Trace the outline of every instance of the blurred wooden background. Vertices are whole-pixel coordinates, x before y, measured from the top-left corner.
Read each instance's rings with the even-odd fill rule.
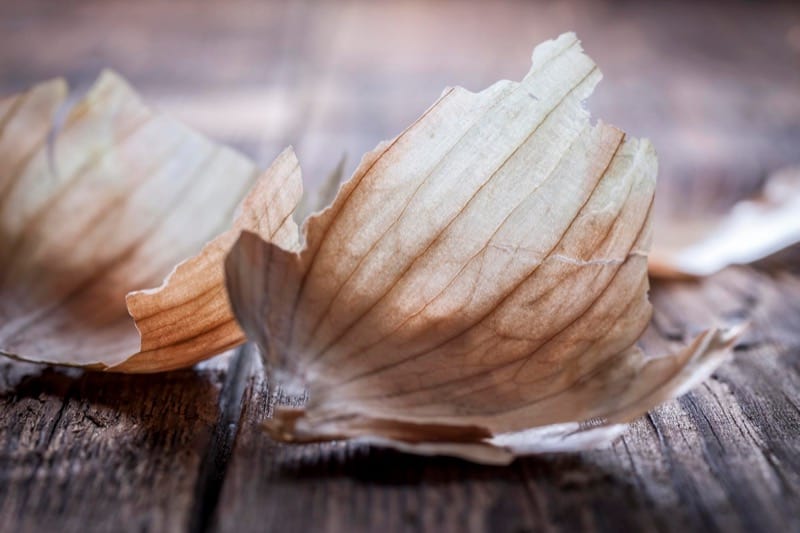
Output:
[[[649,530],[800,531],[800,278],[789,270],[735,268],[698,283],[657,284],[652,291],[657,313],[647,343],[655,350],[665,349],[710,323],[750,319],[754,325],[731,363],[700,389],[649,414],[610,449],[588,453],[523,459],[506,469],[485,468],[444,459],[425,459],[343,445],[289,447],[273,445],[256,427],[267,413],[269,396],[253,354],[243,351],[190,371],[152,377],[103,376],[4,362],[0,369],[0,530],[255,531],[269,527],[292,531],[454,531]],[[660,155],[659,217],[723,208],[757,187],[769,172],[800,161],[800,5],[797,1],[657,2],[632,1],[442,2],[70,1],[0,0],[0,96],[53,76],[65,76],[80,95],[104,67],[118,70],[155,106],[219,140],[235,146],[265,166],[288,143],[295,146],[311,189],[347,154],[348,171],[381,140],[393,137],[430,105],[448,84],[479,90],[500,78],[518,79],[527,71],[534,44],[574,29],[606,76],[588,105],[596,117],[653,140]]]
[[[501,78],[518,79],[527,71],[533,45],[566,31],[575,30],[606,76],[589,103],[595,117],[654,141],[660,155],[662,181],[691,180],[759,179],[767,172],[800,159],[800,13],[796,1],[781,4],[756,1],[698,2],[585,1],[569,2],[342,2],[170,1],[158,2],[2,0],[0,7],[0,95],[50,77],[65,76],[77,91],[85,90],[103,68],[113,68],[128,78],[151,103],[219,140],[233,144],[266,166],[285,145],[295,145],[308,183],[315,184],[334,167],[343,153],[348,154],[348,170],[380,140],[393,137],[425,110],[449,84],[478,90]]]

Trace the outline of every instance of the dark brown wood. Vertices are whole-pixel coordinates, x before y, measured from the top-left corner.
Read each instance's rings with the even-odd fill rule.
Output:
[[[204,458],[212,442],[212,435],[220,417],[218,412],[219,392],[224,376],[221,370],[187,371],[155,376],[123,376],[37,368],[19,363],[4,363],[2,367],[3,391],[0,402],[0,530],[5,531],[155,531],[180,531],[186,528],[194,511],[194,498]]]
[[[796,249],[752,268],[733,268],[703,281],[656,284],[651,293],[657,311],[643,344],[652,354],[667,350],[711,324],[752,321],[732,360],[692,393],[652,411],[609,448],[586,453],[523,458],[507,468],[480,467],[455,460],[422,458],[344,444],[290,446],[273,444],[258,428],[273,403],[254,353],[244,351],[196,370],[148,377],[90,374],[4,362],[0,371],[0,531],[385,531],[800,531],[800,255]],[[590,102],[594,115],[654,141],[660,155],[659,216],[723,208],[757,187],[767,172],[800,161],[800,11],[794,2],[436,2],[307,2],[85,1],[5,0],[0,3],[0,95],[59,74],[83,90],[103,67],[116,68],[161,108],[266,164],[287,144],[294,144],[312,188],[348,153],[345,175],[357,164],[360,154],[401,131],[451,83],[477,90],[500,78],[517,78],[526,70],[532,44],[574,28],[607,76]]]

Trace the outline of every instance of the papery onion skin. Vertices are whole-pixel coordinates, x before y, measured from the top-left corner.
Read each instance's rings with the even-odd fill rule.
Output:
[[[291,217],[302,191],[295,156],[287,149],[264,174],[247,158],[226,147],[214,143],[176,121],[151,110],[119,75],[105,71],[86,96],[69,111],[62,127],[51,136],[55,113],[67,97],[66,85],[61,79],[40,84],[21,94],[0,101],[0,303],[0,353],[32,361],[124,372],[154,372],[186,367],[244,342],[244,335],[232,316],[224,286],[223,258],[242,229],[251,230],[288,248],[297,244],[297,229]],[[166,283],[157,289],[140,291],[158,284],[180,262]],[[238,219],[233,221],[238,204],[248,194]]]
[[[710,330],[677,354],[649,359],[634,344],[649,323],[647,260],[652,230],[651,212],[657,169],[656,153],[648,141],[635,139],[602,122],[592,125],[583,104],[601,76],[572,33],[536,47],[531,71],[520,83],[500,82],[478,94],[451,88],[405,132],[367,154],[329,208],[305,221],[303,249],[291,251],[244,232],[226,260],[227,284],[234,312],[248,337],[260,346],[275,383],[308,389],[309,402],[302,413],[277,411],[267,425],[276,438],[301,441],[348,437],[417,444],[435,442],[442,453],[441,435],[450,435],[451,452],[465,456],[462,444],[491,446],[490,438],[465,430],[476,427],[494,437],[541,427],[578,428],[592,420],[595,433],[618,434],[618,424],[632,419],[709,373],[726,355],[735,334]],[[564,450],[578,441],[559,429]],[[559,449],[550,433],[547,448]]]

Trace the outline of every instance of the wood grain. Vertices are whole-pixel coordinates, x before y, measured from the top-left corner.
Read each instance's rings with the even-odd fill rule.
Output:
[[[683,342],[708,324],[750,320],[751,326],[732,360],[693,393],[650,412],[609,448],[588,453],[524,458],[507,468],[482,467],[448,459],[428,459],[342,444],[291,446],[273,444],[258,428],[273,402],[254,354],[246,351],[196,371],[144,377],[108,376],[3,363],[0,429],[0,530],[6,531],[383,531],[800,531],[800,254],[792,250],[755,268],[734,268],[701,282],[658,283],[651,292],[657,313],[643,344],[652,353]],[[660,216],[723,208],[758,187],[765,173],[800,160],[800,11],[795,2],[452,2],[203,2],[0,1],[0,93],[7,94],[48,77],[65,74],[74,86],[87,87],[102,67],[114,67],[161,108],[220,140],[233,144],[265,166],[288,144],[294,144],[311,187],[348,154],[345,175],[357,164],[359,155],[402,130],[451,83],[477,90],[500,78],[518,78],[527,68],[532,44],[574,28],[606,75],[590,105],[595,116],[655,142],[661,160]]]
[[[347,444],[287,446],[268,441],[258,426],[276,399],[256,372],[249,381],[235,449],[217,512],[216,531],[253,531],[280,527],[290,531],[579,531],[794,531],[800,529],[800,469],[798,463],[800,416],[800,377],[797,373],[800,343],[795,333],[800,323],[795,301],[800,301],[800,283],[795,276],[774,276],[738,267],[700,283],[674,283],[653,287],[657,315],[644,341],[648,352],[659,352],[689,338],[701,326],[715,321],[753,321],[734,358],[704,385],[680,399],[664,405],[638,421],[611,448],[574,455],[556,455],[519,459],[509,468],[482,467],[453,460],[419,458]]]
[[[3,391],[0,402],[0,530],[7,531],[105,531],[179,531],[186,527],[194,511],[194,496],[202,463],[218,421],[219,390],[225,375],[220,370],[192,371],[143,377],[104,374],[83,374],[79,372],[37,368],[19,363],[3,363]]]

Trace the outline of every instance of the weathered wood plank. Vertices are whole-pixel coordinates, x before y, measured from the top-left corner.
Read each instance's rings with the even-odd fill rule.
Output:
[[[287,531],[394,531],[417,530],[446,531],[686,531],[800,531],[800,410],[799,340],[796,335],[800,315],[795,308],[800,298],[800,279],[786,275],[774,277],[746,268],[732,269],[701,283],[677,283],[655,286],[653,296],[658,313],[644,345],[655,354],[692,335],[699,326],[720,320],[752,320],[752,327],[732,362],[725,365],[711,380],[687,396],[659,408],[632,425],[629,431],[609,449],[571,455],[556,455],[520,459],[508,468],[481,467],[453,460],[417,458],[348,444],[284,445],[271,442],[258,428],[274,400],[259,374],[250,377],[240,429],[218,510],[216,528],[220,531],[254,531],[279,527]]]
[[[311,185],[322,179],[346,151],[350,171],[363,153],[402,130],[438,97],[445,86],[459,84],[476,91],[501,78],[517,79],[527,71],[532,45],[568,30],[575,30],[606,76],[590,103],[594,115],[635,135],[651,137],[660,154],[662,181],[682,180],[684,196],[697,181],[759,175],[795,161],[800,135],[800,71],[798,67],[800,14],[795,2],[621,2],[585,0],[566,2],[481,2],[405,0],[391,3],[232,0],[216,2],[142,0],[138,2],[5,0],[0,5],[0,93],[9,93],[49,77],[64,75],[76,86],[85,88],[104,67],[120,70],[151,101],[218,140],[234,144],[266,166],[287,144],[294,144]],[[695,204],[662,195],[661,207],[694,208]]]
[[[199,474],[219,417],[217,406],[224,373],[218,369],[178,372],[155,376],[127,376],[46,369],[11,362],[3,364],[0,408],[0,531],[185,531],[194,510],[194,495],[201,480]]]
[[[407,531],[708,530],[800,531],[800,397],[800,291],[794,255],[777,275],[736,268],[704,282],[659,285],[652,291],[658,312],[645,343],[654,352],[685,339],[708,322],[752,318],[754,324],[733,361],[691,395],[651,412],[610,448],[585,454],[526,458],[505,469],[481,467],[447,459],[426,459],[344,445],[288,447],[272,444],[257,428],[268,412],[269,393],[251,356],[243,356],[230,374],[220,367],[155,377],[90,375],[4,363],[0,417],[0,531],[99,530],[203,531],[212,523],[218,531],[285,530]],[[653,139],[661,157],[660,209],[683,212],[726,205],[757,185],[764,173],[797,160],[800,131],[799,11],[793,2],[572,2],[506,3],[405,1],[375,4],[356,2],[130,2],[0,1],[0,94],[64,73],[77,87],[86,87],[103,66],[118,69],[160,107],[267,164],[287,143],[296,145],[308,182],[315,185],[347,151],[349,169],[380,140],[394,136],[436,98],[445,85],[457,83],[476,90],[499,78],[517,78],[525,71],[532,44],[574,28],[607,76],[590,103],[595,116]]]
[[[486,468],[444,459],[423,459],[347,445],[284,446],[271,443],[256,427],[269,413],[270,392],[258,374],[251,378],[233,458],[223,489],[214,527],[223,532],[279,527],[292,531],[389,531],[422,530],[448,531],[653,530],[763,530],[798,528],[798,469],[793,458],[800,422],[790,406],[797,403],[797,388],[787,382],[777,389],[758,375],[797,376],[797,314],[780,295],[796,290],[797,279],[787,274],[775,279],[748,269],[737,269],[704,282],[661,285],[653,289],[658,312],[646,346],[653,352],[665,350],[711,323],[753,318],[754,323],[734,362],[723,368],[707,385],[640,420],[611,449],[576,455],[521,459],[509,469]],[[745,57],[727,28],[710,35],[702,29],[709,19],[683,6],[644,13],[629,5],[604,8],[572,5],[563,10],[588,8],[593,27],[587,27],[579,16],[572,21],[608,75],[591,105],[597,116],[652,135],[662,156],[662,208],[681,212],[724,207],[756,186],[762,173],[795,157],[779,147],[798,140],[784,128],[777,138],[766,132],[777,125],[797,122],[793,112],[777,120],[763,112],[767,103],[742,86],[749,81],[717,71],[719,61],[729,61],[750,72],[765,72],[788,58],[786,47],[767,36],[783,34],[777,8],[756,18],[773,29],[758,29],[745,20],[750,7],[738,4],[724,14],[714,5],[703,8],[737,22],[731,26],[762,41],[760,66]],[[479,87],[489,80],[483,40],[463,41],[455,30],[446,30],[437,17],[464,15],[444,8],[422,17],[442,33],[437,38],[396,23],[385,47],[405,39],[421,49],[434,50],[441,35],[476,63],[468,71],[467,86]],[[371,74],[357,67],[368,52],[358,53],[358,39],[344,36],[333,53],[352,80],[387,79],[381,87],[390,100],[395,89],[428,88],[417,73],[391,87],[392,75],[412,63],[410,56],[386,58],[393,68]],[[506,25],[507,36],[487,22],[481,29],[507,54],[496,53],[492,68],[514,77],[513,61],[524,57],[518,40],[508,35],[547,32],[534,21],[543,7],[513,9],[520,23]],[[705,57],[692,61],[671,52],[670,34],[677,25],[683,29],[682,50],[702,50]],[[796,83],[796,71],[768,74],[778,88]],[[769,149],[743,149],[756,135],[777,140]],[[757,408],[761,396],[782,415],[775,418]],[[314,126],[336,123],[321,105]],[[349,15],[350,28],[372,19],[362,11]],[[744,121],[746,108],[760,109],[765,121]],[[544,25],[555,25],[564,12],[537,19]],[[437,72],[424,71],[434,81],[452,65],[441,63]],[[342,79],[331,73],[335,87],[356,88]],[[417,58],[417,68],[424,70],[432,60]],[[383,26],[378,22],[365,31],[378,33]],[[358,99],[363,109],[372,109],[368,99]],[[367,117],[356,126],[368,132]],[[409,108],[413,101],[402,102],[388,101]],[[625,21],[613,20],[624,11]]]

